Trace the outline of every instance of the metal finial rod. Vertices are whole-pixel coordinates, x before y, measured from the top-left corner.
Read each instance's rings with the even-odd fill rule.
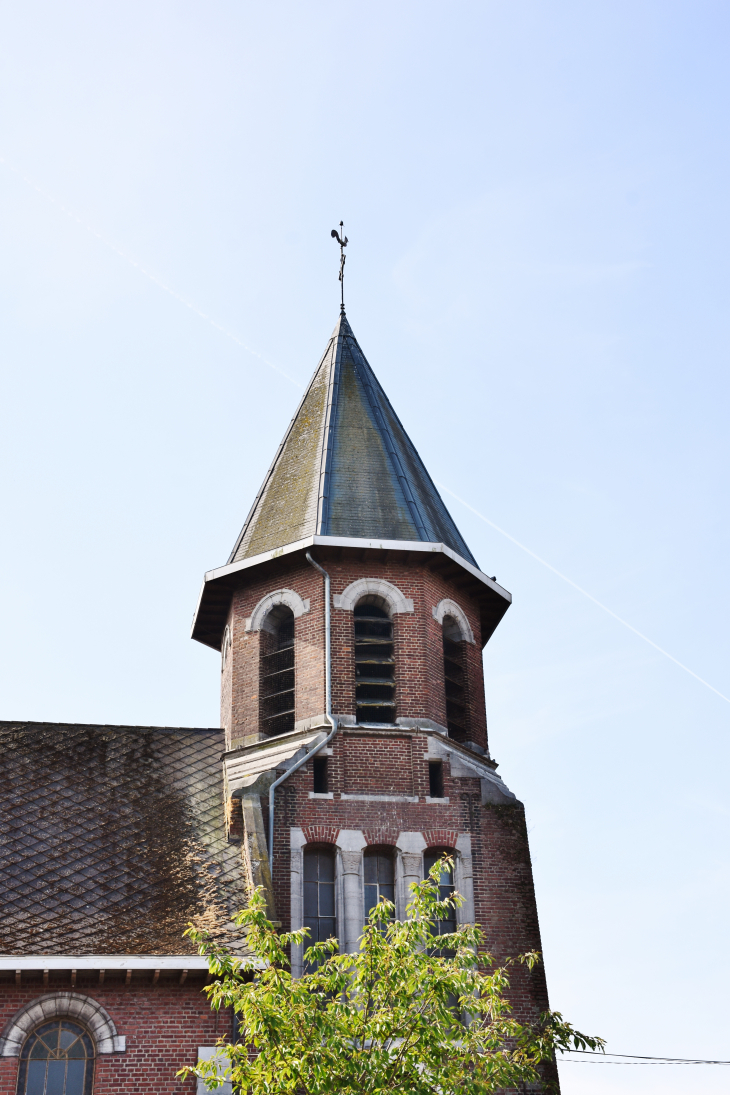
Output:
[[[341,311],[344,315],[345,308],[344,301],[344,270],[346,259],[344,248],[348,245],[348,239],[344,234],[343,227],[344,229],[343,221],[340,221],[340,233],[335,229],[331,230],[331,237],[336,239],[340,246],[340,261],[339,280],[341,284]]]

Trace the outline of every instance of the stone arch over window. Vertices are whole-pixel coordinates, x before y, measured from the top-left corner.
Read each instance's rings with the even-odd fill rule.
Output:
[[[367,599],[373,598],[372,603],[383,605],[389,616],[399,613],[414,613],[414,607],[413,600],[404,596],[400,589],[391,583],[382,579],[372,578],[362,578],[349,584],[341,594],[332,596],[334,607],[342,610],[353,611],[357,604]]]
[[[433,618],[444,627],[444,633],[453,641],[475,643],[474,636],[465,613],[455,601],[445,598],[440,601],[432,610]],[[444,619],[448,618],[447,624]]]
[[[268,594],[260,600],[254,609],[251,616],[246,620],[245,631],[252,632],[276,629],[275,616],[272,616],[272,609],[278,606],[284,606],[290,610],[295,619],[310,611],[310,599],[303,599],[294,591],[290,589],[279,589]]]
[[[27,1038],[36,1028],[55,1019],[66,1019],[84,1026],[92,1037],[97,1055],[126,1051],[126,1038],[118,1036],[114,1022],[104,1008],[90,997],[74,992],[57,992],[43,995],[25,1006],[8,1021],[0,1038],[0,1057],[18,1057]]]

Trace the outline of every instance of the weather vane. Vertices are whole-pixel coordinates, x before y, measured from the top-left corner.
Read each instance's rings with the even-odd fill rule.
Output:
[[[344,270],[346,257],[344,249],[348,243],[348,238],[344,235],[343,226],[343,221],[340,221],[340,233],[335,229],[331,230],[331,237],[336,239],[339,243],[341,252],[340,263],[339,280],[341,284],[341,311],[344,315],[345,308],[344,303]]]

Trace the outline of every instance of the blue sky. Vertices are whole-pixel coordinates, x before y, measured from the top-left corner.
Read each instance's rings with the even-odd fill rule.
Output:
[[[361,344],[434,477],[730,697],[728,521],[728,5],[714,2],[565,2],[343,3],[29,2],[0,7],[0,304],[3,332],[3,476],[1,717],[161,725],[217,725],[218,657],[187,638],[203,571],[224,562],[276,447],[338,316],[337,251],[328,231],[344,218],[348,235],[347,313]],[[583,1029],[603,1034],[615,1052],[730,1058],[724,941],[728,914],[728,705],[450,497],[453,515],[482,567],[511,591],[515,602],[485,652],[490,737],[501,774],[527,805],[551,1000]],[[560,1069],[565,1095],[687,1091],[687,1070],[677,1067],[565,1065]],[[691,1072],[704,1093],[724,1092],[722,1068]]]

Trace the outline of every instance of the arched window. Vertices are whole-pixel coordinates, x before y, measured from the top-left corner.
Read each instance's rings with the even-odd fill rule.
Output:
[[[368,848],[364,853],[363,861],[364,871],[364,912],[366,921],[370,912],[378,903],[381,897],[395,903],[395,873],[394,858],[392,853],[389,849]]]
[[[260,634],[260,725],[263,732],[270,736],[282,734],[293,730],[295,723],[295,676],[294,615],[291,609],[284,605],[277,605],[268,614]]]
[[[462,637],[460,626],[454,617],[448,615],[443,618],[442,632],[444,677],[446,704],[447,727],[450,735],[456,740],[464,740],[468,735],[468,714],[466,690],[466,676],[464,660],[465,647]]]
[[[48,1022],[39,1027],[30,1035],[22,1049],[18,1078],[17,1095],[91,1095],[93,1080],[94,1047],[90,1037],[83,1028],[62,1018]]]
[[[453,867],[449,868],[442,867],[439,880],[439,896],[441,901],[452,895],[455,890],[453,872]],[[451,908],[448,917],[434,922],[432,929],[434,934],[440,935],[449,934],[456,931],[457,924],[456,915],[456,908]],[[428,877],[431,868],[446,855],[453,858],[454,852],[447,849],[429,849],[424,855],[424,877]]]
[[[394,723],[396,715],[395,692],[395,670],[392,621],[386,610],[372,598],[365,598],[354,607],[355,644],[356,694],[357,722]]]
[[[336,935],[335,892],[335,854],[333,848],[305,847],[303,855],[303,884],[304,888],[303,901],[303,926],[309,928],[309,935],[305,943],[305,948],[315,942],[323,942]]]

